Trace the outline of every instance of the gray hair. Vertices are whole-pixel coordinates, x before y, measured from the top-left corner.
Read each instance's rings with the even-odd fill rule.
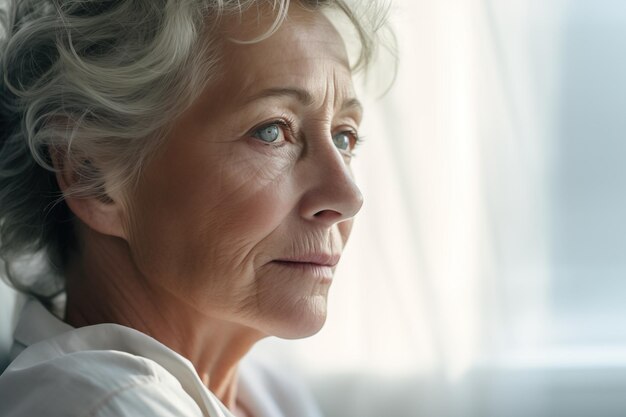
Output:
[[[274,23],[258,41],[276,30],[287,14],[290,0],[8,0],[7,7],[0,13],[0,56],[0,262],[11,285],[45,301],[63,290],[62,274],[70,252],[77,246],[71,213],[58,186],[50,151],[63,153],[80,179],[65,195],[106,198],[108,193],[129,190],[139,177],[142,168],[167,134],[168,123],[188,107],[215,74],[219,58],[213,33],[224,16],[241,14],[248,8],[269,4],[275,15]],[[368,67],[376,45],[375,36],[384,19],[380,8],[372,8],[373,1],[360,13],[342,0],[299,0],[300,4],[310,9],[334,8],[350,19],[360,41],[360,53],[353,69]],[[42,267],[21,271],[19,265],[38,256]]]

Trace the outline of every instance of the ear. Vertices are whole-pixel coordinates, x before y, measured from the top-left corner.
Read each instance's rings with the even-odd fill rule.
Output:
[[[58,184],[66,203],[75,216],[87,226],[97,232],[106,235],[127,239],[127,234],[123,225],[123,206],[120,201],[112,198],[108,194],[96,196],[73,195],[71,190],[79,186],[84,177],[80,170],[89,169],[97,169],[90,166],[90,162],[87,158],[81,161],[82,167],[76,167],[76,162],[72,163],[64,152],[50,148],[50,155],[55,171]],[[104,193],[107,187],[102,186]]]

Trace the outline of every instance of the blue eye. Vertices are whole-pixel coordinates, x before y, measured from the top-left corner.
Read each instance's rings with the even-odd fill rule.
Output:
[[[346,151],[351,151],[351,138],[354,134],[348,131],[343,131],[334,135],[332,139],[335,145],[339,150]]]
[[[275,142],[279,138],[281,133],[281,129],[277,123],[271,123],[273,124],[266,125],[256,130],[253,134],[253,136],[263,141],[263,142],[270,143]]]

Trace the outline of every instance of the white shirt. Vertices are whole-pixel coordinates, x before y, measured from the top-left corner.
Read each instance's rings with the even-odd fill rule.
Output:
[[[116,324],[102,324],[75,329],[55,317],[38,302],[31,300],[25,306],[15,331],[14,354],[19,354],[0,377],[0,417],[134,417],[138,416],[165,417],[233,417],[227,408],[204,386],[190,361],[156,340],[136,330]],[[309,394],[287,377],[271,372],[254,362],[243,361],[239,370],[238,401],[256,417],[322,417]]]

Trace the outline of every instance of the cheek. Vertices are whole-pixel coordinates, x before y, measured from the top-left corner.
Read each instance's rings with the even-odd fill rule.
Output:
[[[144,274],[186,293],[210,293],[224,296],[251,284],[256,246],[285,220],[294,204],[287,189],[289,183],[284,163],[262,163],[254,159],[242,160],[222,155],[224,158],[213,158],[198,163],[189,158],[187,164],[171,164],[165,169],[156,169],[147,174],[136,197],[133,209],[135,221],[130,226],[131,246],[137,263]]]

